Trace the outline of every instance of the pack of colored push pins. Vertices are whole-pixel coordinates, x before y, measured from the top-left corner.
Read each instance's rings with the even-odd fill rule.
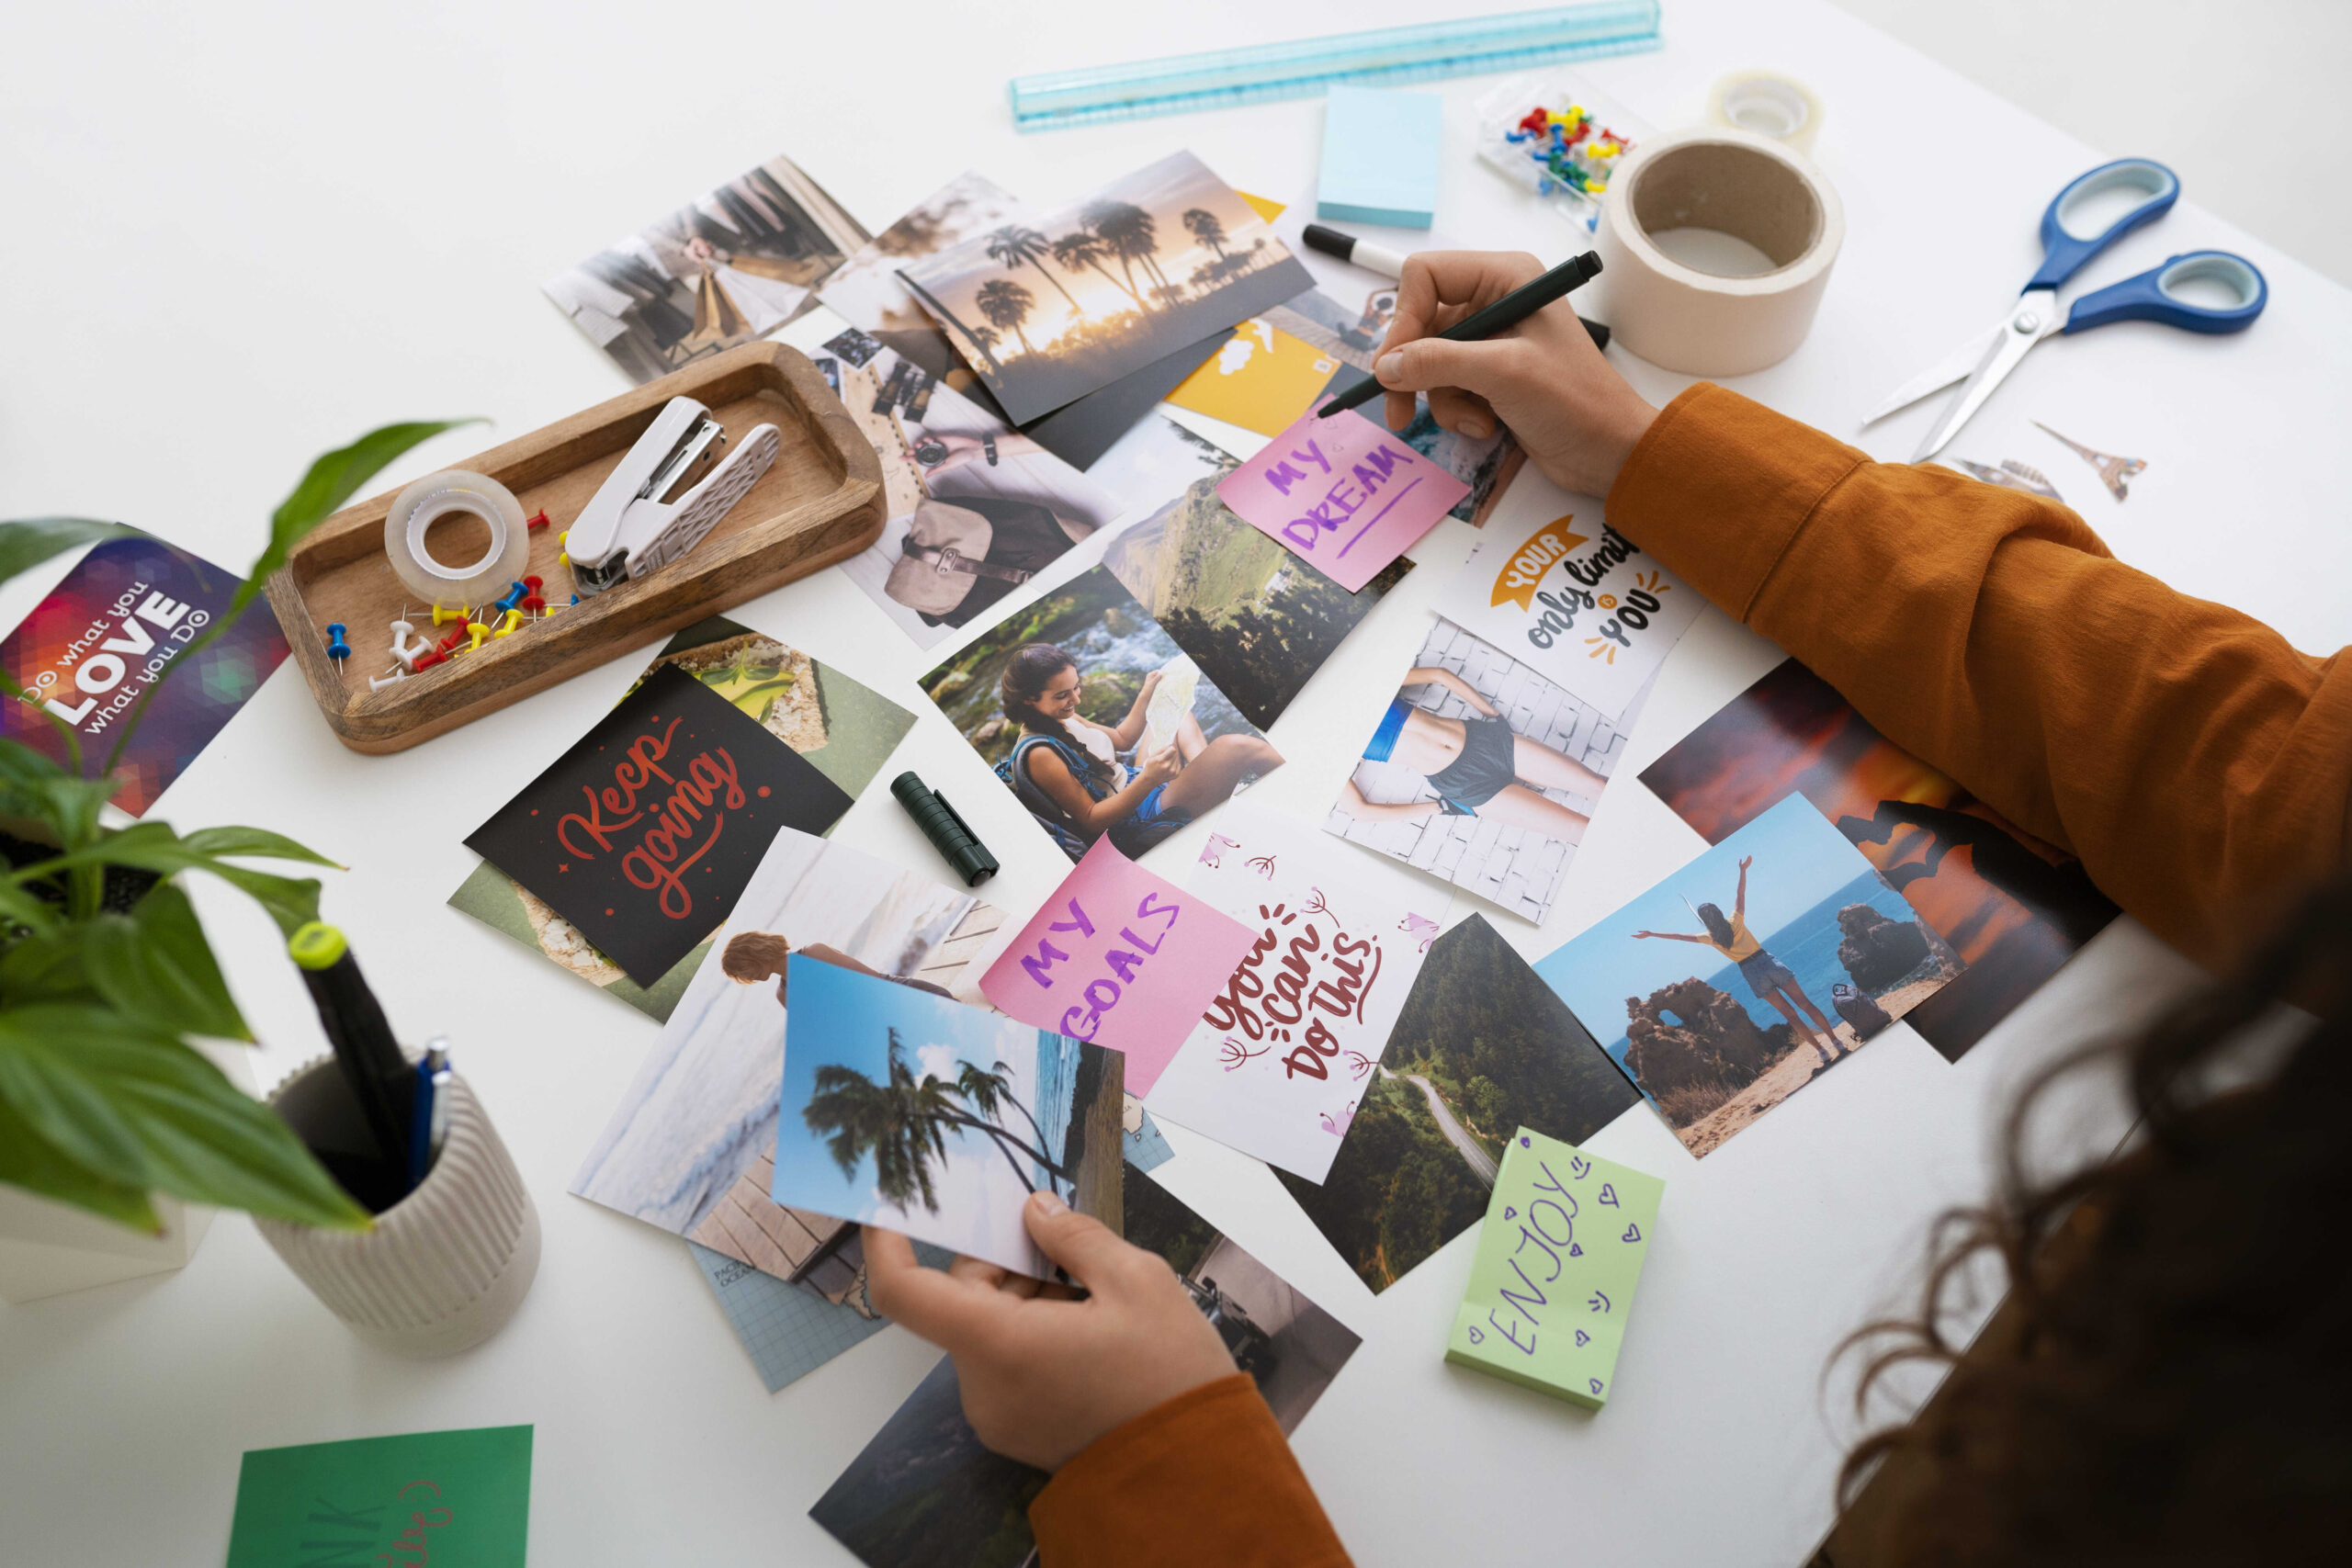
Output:
[[[1581,86],[1564,78],[1525,80],[1503,85],[1483,96],[1477,107],[1477,149],[1481,160],[1590,232],[1598,227],[1601,200],[1620,163],[1648,132],[1647,127]]]
[[[1663,1191],[1662,1180],[1521,1128],[1506,1151],[1480,1235],[1469,1288],[1455,1320],[1445,1359],[1597,1410],[1606,1404]]]

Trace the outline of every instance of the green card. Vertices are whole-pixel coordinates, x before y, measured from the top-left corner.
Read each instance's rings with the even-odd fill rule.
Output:
[[[1521,1128],[1507,1149],[1480,1234],[1470,1285],[1454,1324],[1445,1358],[1597,1410],[1605,1404],[1663,1190],[1664,1181]]]
[[[533,1428],[526,1425],[384,1437],[248,1451],[243,1455],[227,1568],[375,1568],[381,1562],[431,1564],[435,1568],[524,1568]]]

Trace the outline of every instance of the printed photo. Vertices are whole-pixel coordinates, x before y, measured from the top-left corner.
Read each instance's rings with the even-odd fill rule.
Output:
[[[1521,1125],[1564,1142],[1581,1143],[1639,1101],[1640,1095],[1563,1002],[1482,917],[1473,915],[1433,942],[1329,1171],[1320,1186],[1279,1168],[1274,1174],[1371,1291],[1381,1292],[1485,1215],[1508,1140]]]
[[[918,647],[930,647],[988,613],[1073,547],[1125,516],[1126,504],[1069,464],[872,338],[820,309],[792,324],[779,338],[807,353],[833,383],[851,416],[880,460],[888,520],[876,542],[842,569]]]
[[[1326,822],[1326,830],[1430,873],[1534,922],[1544,919],[1623,745],[1623,732],[1542,675],[1448,621],[1438,619],[1414,667],[1407,671]]]
[[[777,1277],[808,1283],[832,1301],[853,1300],[862,1254],[842,1252],[856,1232],[832,1216],[786,1212],[770,1201],[768,1167],[775,1141],[784,1051],[786,975],[790,955],[802,953],[941,994],[978,997],[978,975],[967,967],[1004,920],[1002,912],[971,897],[848,848],[787,830],[778,834],[609,1122],[572,1178],[571,1192],[689,1238]]]
[[[1311,277],[1253,209],[1190,152],[1179,152],[1136,172],[1058,211],[994,229],[900,269],[901,279],[981,376],[1015,423],[1032,420],[1311,288]]]
[[[1025,1512],[1049,1477],[984,1449],[964,1418],[953,1363],[944,1358],[810,1510],[813,1518],[870,1568],[1013,1568],[1035,1560],[1035,1545]],[[1125,1235],[1129,1241],[1165,1258],[1221,1336],[1240,1370],[1250,1373],[1285,1434],[1294,1431],[1360,1344],[1358,1337],[1155,1182],[1131,1170],[1125,1183]]]
[[[1160,413],[1151,413],[1129,428],[1114,446],[1085,470],[1088,478],[1118,499],[1128,514],[1145,515],[1166,507],[1201,479],[1216,479],[1231,469],[1235,459],[1214,444]]]
[[[2119,913],[2073,858],[2016,827],[1946,776],[1887,740],[1820,678],[1792,659],[1778,666],[1644,770],[1641,781],[1710,843],[1718,843],[1792,792],[1802,795],[1870,862],[1928,926],[1947,936],[1967,969],[1910,1014],[1907,1021],[1948,1059],[1955,1061],[2030,995]]]
[[[1098,565],[990,629],[922,679],[925,691],[1075,864],[1096,839],[1107,835],[1123,854],[1135,859],[1283,763],[1283,759],[1109,570]],[[1190,698],[1168,718],[1165,741],[1146,750],[1147,728],[1162,683],[1191,684]]]
[[[778,156],[548,280],[542,289],[588,337],[637,382],[646,382],[711,355],[765,335],[796,315],[814,288],[870,239],[865,229],[790,160]]]
[[[827,278],[818,295],[826,306],[865,332],[879,335],[898,332],[931,333],[937,329],[898,277],[898,269],[964,242],[974,235],[1021,219],[1025,209],[1017,198],[975,171],[967,171],[937,190],[871,239]]]
[[[1124,1128],[1123,1059],[1118,1053],[1036,1028],[898,977],[858,973],[805,951],[787,960],[791,991],[771,1196],[791,1209],[884,1227],[1026,1275],[1054,1279],[1058,1272],[1030,1238],[1022,1214],[1031,1193],[1048,1190],[1074,1208],[1111,1222],[1121,1213]]]
[[[1962,970],[1950,945],[1809,803],[1787,797],[1684,868],[1538,962],[1537,971],[1607,1047],[1693,1155],[1702,1157],[1928,998]]]
[[[665,667],[679,668],[738,707],[853,797],[872,783],[913,723],[914,715],[831,667],[724,617],[712,617],[673,636],[645,673]],[[486,860],[453,893],[447,902],[657,1021],[666,1020],[711,946],[698,943],[650,986],[639,986],[567,919]]]
[[[1326,389],[1336,397],[1371,373],[1376,349],[1386,334],[1396,306],[1396,286],[1383,285],[1368,290],[1360,305],[1350,307],[1316,289],[1302,293],[1262,313],[1267,323],[1341,361],[1343,366]],[[1417,400],[1415,418],[1399,435],[1408,445],[1470,487],[1470,493],[1454,506],[1450,515],[1481,527],[1524,462],[1525,454],[1507,429],[1482,439],[1469,439],[1443,430],[1436,423],[1425,397]]]
[[[1103,564],[1254,726],[1271,727],[1383,596],[1414,568],[1410,559],[1395,560],[1352,594],[1232,513],[1216,492],[1224,471],[1200,478],[1155,516],[1125,530],[1105,547]]]

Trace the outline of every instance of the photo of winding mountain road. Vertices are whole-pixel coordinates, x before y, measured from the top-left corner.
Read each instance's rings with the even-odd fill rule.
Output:
[[[1379,1071],[1383,1077],[1398,1078],[1418,1088],[1425,1099],[1441,1131],[1458,1150],[1482,1184],[1491,1189],[1498,1179],[1498,1164],[1462,1125],[1430,1080],[1419,1075],[1392,1073],[1383,1066]]]

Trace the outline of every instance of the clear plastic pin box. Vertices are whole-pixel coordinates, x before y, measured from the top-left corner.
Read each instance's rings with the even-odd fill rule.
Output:
[[[1598,228],[1601,202],[1615,166],[1653,131],[1646,123],[1571,75],[1553,73],[1516,77],[1491,89],[1477,101],[1477,152],[1481,161],[1590,234]]]

